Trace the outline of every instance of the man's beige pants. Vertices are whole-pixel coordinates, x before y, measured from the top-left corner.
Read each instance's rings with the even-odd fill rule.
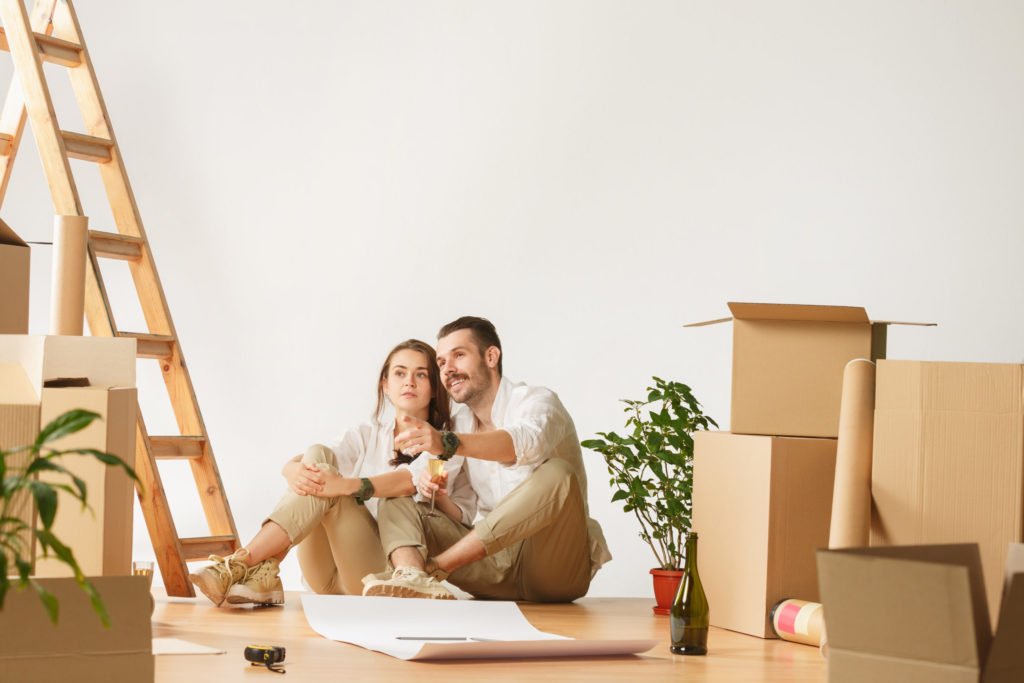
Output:
[[[380,533],[387,556],[400,547],[416,547],[425,560],[444,551],[473,530],[485,546],[486,556],[451,573],[448,581],[479,598],[544,602],[570,602],[586,594],[591,578],[590,542],[583,502],[578,483],[567,462],[554,458],[539,466],[530,477],[511,492],[482,520],[473,528],[462,525],[443,514],[426,518],[430,505],[403,498],[381,500],[378,515]]]
[[[370,573],[383,571],[387,565],[374,517],[351,496],[324,498],[313,496],[301,496],[289,491],[282,498],[266,521],[272,521],[282,527],[297,550],[299,563],[307,584],[315,593],[358,595],[362,593],[362,577]],[[334,452],[322,445],[313,445],[304,453],[302,463],[316,464],[324,471],[338,472]]]

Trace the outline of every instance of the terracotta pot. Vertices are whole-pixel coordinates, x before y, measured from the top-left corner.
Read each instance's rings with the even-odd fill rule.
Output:
[[[679,588],[683,573],[681,570],[650,569],[650,574],[652,575],[656,604],[652,609],[655,614],[662,615],[668,615]]]

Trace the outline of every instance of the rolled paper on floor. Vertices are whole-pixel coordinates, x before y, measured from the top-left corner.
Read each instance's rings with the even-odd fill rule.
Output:
[[[875,385],[875,364],[865,359],[854,359],[845,366],[842,389],[832,510],[829,543],[830,548],[862,547],[868,545],[870,528],[872,452]]]
[[[824,640],[824,625],[822,604],[793,599],[785,599],[776,604],[769,613],[769,620],[776,636],[784,640],[808,645],[820,648]]]
[[[66,216],[60,215],[55,217],[53,245],[53,263],[51,293],[51,313],[50,324],[51,334],[81,336],[83,332],[86,250],[88,230],[88,218],[81,216]]]

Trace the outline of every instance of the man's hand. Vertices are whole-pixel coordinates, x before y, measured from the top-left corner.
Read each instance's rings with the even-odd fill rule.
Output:
[[[414,456],[424,452],[440,455],[444,450],[439,431],[427,422],[410,416],[404,416],[402,420],[403,430],[395,438],[395,448],[405,454]]]
[[[428,500],[435,496],[439,499],[448,495],[447,488],[448,472],[446,471],[436,478],[432,478],[429,471],[425,469],[421,474],[417,483],[417,489],[421,497]]]

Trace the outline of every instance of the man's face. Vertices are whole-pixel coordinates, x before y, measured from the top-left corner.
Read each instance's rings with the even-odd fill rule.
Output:
[[[496,356],[490,365],[485,350],[480,349],[471,330],[456,331],[438,340],[437,351],[437,361],[443,382],[453,400],[461,404],[471,404],[485,394],[493,384],[492,376],[496,365]]]

